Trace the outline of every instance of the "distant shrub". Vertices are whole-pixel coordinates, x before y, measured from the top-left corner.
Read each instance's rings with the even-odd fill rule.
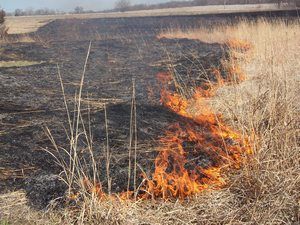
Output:
[[[127,11],[128,11],[131,5],[130,1],[128,0],[118,0],[115,5],[115,9],[122,12]]]
[[[80,6],[77,6],[76,8],[75,6],[74,13],[79,14],[84,13],[84,8]]]
[[[2,39],[7,33],[7,29],[4,24],[5,20],[5,15],[6,15],[4,10],[0,9],[0,39]]]
[[[5,20],[5,11],[1,9],[0,10],[0,24],[3,24]]]

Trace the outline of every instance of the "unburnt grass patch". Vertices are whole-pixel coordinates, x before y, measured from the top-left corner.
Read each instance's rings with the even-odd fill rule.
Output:
[[[0,61],[0,67],[4,68],[17,67],[23,67],[37,65],[41,64],[44,62],[30,61]]]

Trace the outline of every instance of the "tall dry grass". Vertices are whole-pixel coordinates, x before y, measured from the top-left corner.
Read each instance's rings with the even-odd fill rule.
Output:
[[[300,78],[300,31],[299,21],[292,22],[278,21],[269,22],[262,20],[256,23],[242,22],[236,27],[224,29],[224,36],[230,39],[241,40],[250,43],[253,47],[250,53],[250,58],[237,57],[236,59],[247,76],[247,80],[241,84],[221,89],[216,99],[219,110],[225,112],[231,124],[246,133],[255,135],[253,141],[254,156],[252,160],[233,180],[231,190],[239,196],[243,214],[242,218],[237,218],[238,223],[263,224],[298,224],[300,220],[299,208],[300,200],[300,183],[299,114],[300,110],[299,98],[300,90],[299,86]],[[231,48],[232,55],[236,58],[236,50]]]
[[[205,30],[192,30],[183,32],[179,30],[169,31],[160,35],[169,38],[190,38],[210,42],[220,42],[225,43],[229,40],[238,40],[251,44],[252,47],[246,58],[230,45],[231,59],[236,60],[247,76],[247,80],[242,83],[232,86],[226,86],[220,89],[212,102],[213,106],[224,114],[225,119],[234,127],[252,138],[254,152],[251,160],[239,171],[233,172],[226,188],[218,191],[208,191],[183,202],[175,202],[129,201],[117,199],[110,201],[97,201],[93,196],[87,197],[75,208],[68,208],[56,212],[52,211],[43,216],[43,223],[58,224],[178,224],[299,224],[300,220],[299,210],[300,198],[299,194],[300,186],[299,119],[300,44],[300,31],[298,22],[288,24],[283,21],[277,21],[269,22],[263,20],[256,22],[243,21],[235,26],[221,27],[209,31]],[[28,222],[35,221],[35,217],[31,218],[27,213]]]

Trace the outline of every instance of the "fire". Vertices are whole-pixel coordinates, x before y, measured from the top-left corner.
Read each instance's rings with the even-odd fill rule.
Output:
[[[253,47],[251,43],[245,40],[235,39],[230,39],[225,42],[225,44],[231,49],[233,49],[239,51],[246,52],[252,49]]]
[[[229,74],[227,79],[223,79],[220,72],[217,70],[212,71],[216,78],[216,83],[205,83],[203,86],[196,89],[192,98],[188,99],[177,93],[170,90],[169,86],[172,79],[171,75],[166,73],[160,73],[157,77],[163,85],[161,93],[161,102],[163,105],[182,117],[180,122],[171,125],[160,140],[161,146],[158,151],[160,151],[155,161],[155,169],[151,179],[147,180],[144,197],[161,198],[165,199],[176,198],[183,199],[201,192],[206,189],[217,189],[227,184],[222,173],[228,167],[239,168],[245,160],[244,156],[251,153],[251,149],[245,139],[238,133],[225,124],[221,115],[216,115],[207,103],[207,99],[215,94],[216,89],[226,83],[231,81],[231,75]]]
[[[155,170],[150,179],[145,176],[146,182],[137,197],[146,199],[151,198],[155,199],[157,198],[168,199],[175,198],[184,199],[199,193],[204,190],[211,189],[219,189],[227,184],[224,175],[224,171],[229,168],[239,169],[247,157],[252,151],[247,140],[242,135],[235,131],[226,124],[220,115],[216,114],[207,104],[207,100],[214,95],[217,88],[222,85],[229,82],[231,78],[229,73],[228,79],[223,79],[219,73],[216,73],[216,83],[206,83],[196,89],[192,98],[188,99],[173,91],[168,88],[171,84],[172,77],[166,73],[161,73],[157,76],[164,86],[161,92],[161,102],[163,105],[182,117],[180,121],[169,126],[164,135],[160,140],[160,146],[158,149],[158,155],[155,160]],[[88,192],[93,193],[101,199],[107,199],[108,195],[103,191],[100,184],[93,184],[86,180],[85,183]],[[119,195],[118,199],[124,200],[130,199],[134,196],[134,192],[124,192]]]
[[[93,182],[91,181],[86,177],[85,177],[82,182],[83,182],[83,186],[86,191],[91,194],[95,195],[97,198],[102,199],[107,197],[107,195],[105,193],[102,188],[102,184],[99,182],[95,182],[97,181]]]
[[[157,79],[161,85],[161,96],[160,103],[175,113],[181,116],[181,119],[176,123],[170,125],[159,142],[158,154],[155,160],[155,169],[151,177],[147,177],[146,174],[142,174],[146,181],[136,194],[131,191],[123,192],[118,195],[118,200],[130,199],[134,196],[144,199],[155,198],[161,198],[166,200],[174,198],[184,199],[208,189],[218,189],[226,185],[226,178],[223,173],[230,168],[238,169],[242,166],[248,155],[252,154],[252,150],[247,139],[227,125],[220,114],[216,114],[207,103],[209,99],[214,96],[219,87],[229,84],[235,84],[245,79],[244,74],[234,56],[230,61],[221,63],[221,69],[213,68],[209,71],[214,77],[213,81],[204,82],[201,86],[194,89],[192,97],[188,98],[176,92],[177,84],[170,73],[161,73],[157,74]],[[101,184],[94,184],[86,179],[84,185],[88,192],[96,195],[100,199],[107,198],[108,195],[102,190]],[[234,50],[247,51],[251,48],[250,44],[236,40],[227,41],[227,45]],[[150,97],[154,95],[153,89],[148,89]],[[224,71],[226,75],[224,79]]]

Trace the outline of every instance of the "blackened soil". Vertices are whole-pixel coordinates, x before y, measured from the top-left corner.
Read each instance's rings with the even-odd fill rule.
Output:
[[[188,17],[182,18],[165,17],[165,18],[68,20],[53,22],[31,35],[41,40],[34,43],[14,43],[1,46],[0,60],[25,60],[43,62],[38,65],[23,67],[0,68],[0,193],[22,188],[26,190],[33,204],[38,207],[45,207],[50,200],[62,196],[66,188],[54,175],[62,171],[53,158],[45,149],[52,151],[53,145],[45,133],[45,127],[49,128],[58,146],[68,148],[69,144],[65,129],[69,127],[61,89],[57,66],[59,66],[64,85],[66,98],[73,118],[74,96],[78,91],[89,42],[93,41],[85,75],[83,90],[82,117],[93,136],[94,155],[99,165],[100,178],[106,188],[105,156],[106,142],[104,103],[107,104],[108,132],[110,150],[112,155],[110,168],[113,192],[123,191],[127,188],[128,159],[131,110],[132,82],[135,78],[136,87],[138,145],[138,173],[145,172],[150,176],[154,166],[153,162],[157,154],[155,150],[159,138],[171,123],[182,119],[159,104],[160,87],[156,79],[156,74],[167,70],[172,63],[185,81],[192,80],[200,82],[204,75],[213,66],[218,66],[224,55],[224,47],[217,44],[208,44],[198,41],[184,40],[158,40],[155,36],[160,30],[173,26],[211,26],[218,23],[224,23],[224,18],[219,17],[207,18]],[[90,164],[86,149],[86,142],[83,138],[78,144],[81,156]],[[230,22],[236,21],[233,17]]]

